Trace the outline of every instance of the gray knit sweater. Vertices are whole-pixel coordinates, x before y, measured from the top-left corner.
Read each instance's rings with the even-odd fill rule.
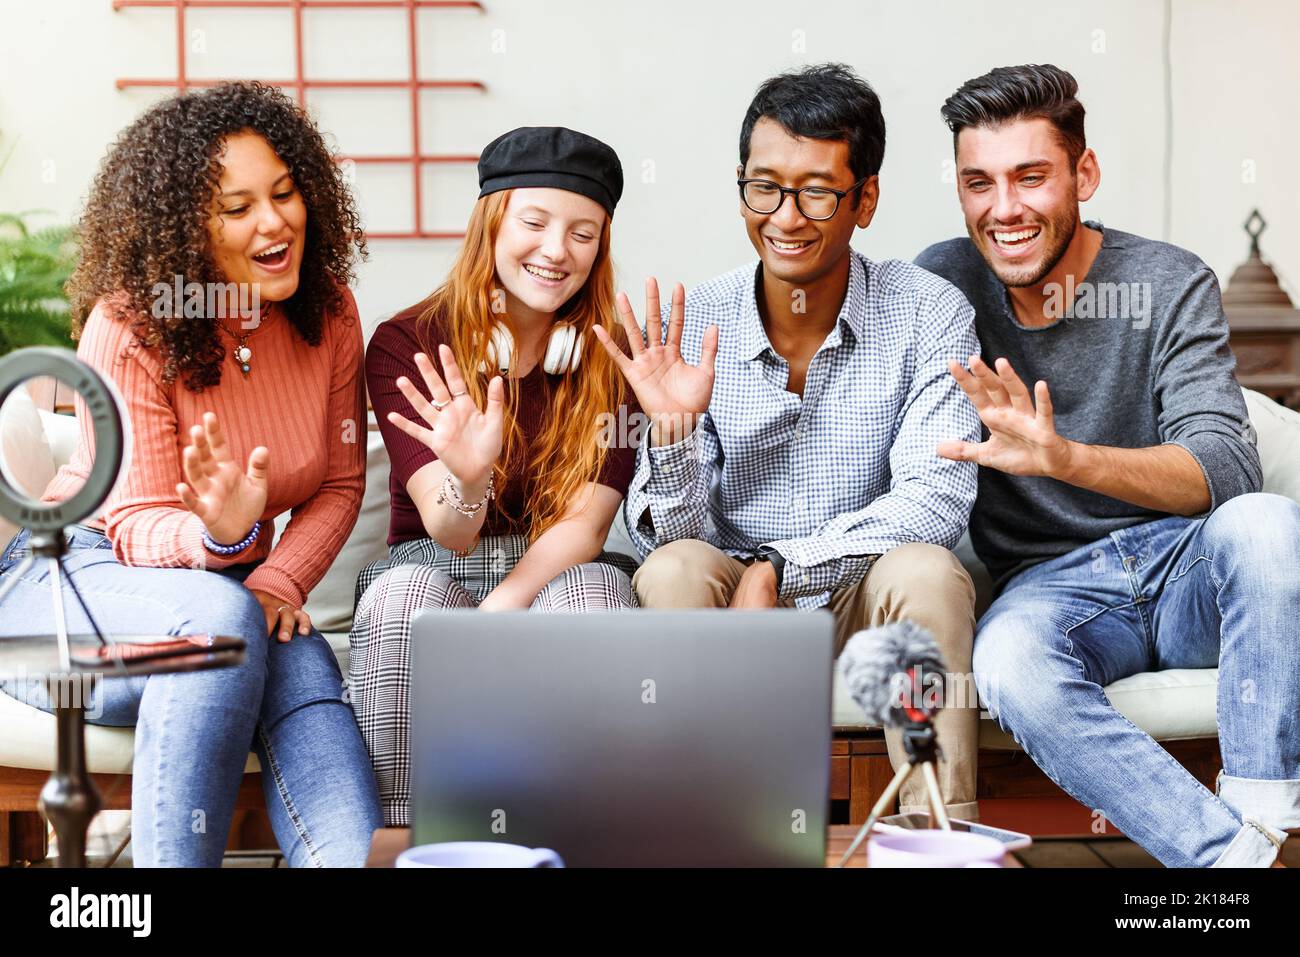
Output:
[[[1082,443],[1131,448],[1171,443],[1187,448],[1203,469],[1214,507],[1235,496],[1261,489],[1261,469],[1245,404],[1236,381],[1218,283],[1208,266],[1189,251],[1091,223],[1086,226],[1103,231],[1103,244],[1083,284],[1059,290],[1065,316],[1048,327],[1029,329],[1015,319],[1006,291],[967,237],[931,245],[916,259],[917,264],[956,285],[974,306],[982,356],[989,364],[1005,356],[1032,391],[1033,381],[1044,378],[1050,388],[1058,433]],[[969,526],[974,547],[993,575],[997,591],[1018,571],[1095,541],[1117,529],[1160,518],[1162,514],[1047,478],[1012,476],[981,467],[977,500]]]

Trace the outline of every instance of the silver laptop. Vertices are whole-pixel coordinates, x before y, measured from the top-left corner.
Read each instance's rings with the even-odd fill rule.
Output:
[[[824,866],[831,726],[832,617],[824,611],[634,611],[572,614],[437,611],[418,614],[412,627],[412,842],[497,841],[556,850],[568,866]]]

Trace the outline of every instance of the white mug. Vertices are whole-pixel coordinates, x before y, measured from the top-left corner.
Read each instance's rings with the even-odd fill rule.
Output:
[[[872,868],[905,868],[914,867],[937,868],[1000,868],[1006,850],[1001,842],[991,837],[964,832],[933,829],[923,829],[901,833],[876,834],[868,843],[868,866]]]
[[[422,845],[410,848],[400,854],[394,866],[401,868],[436,867],[453,868],[562,868],[566,865],[554,850],[528,848],[520,845],[492,842],[452,842]]]

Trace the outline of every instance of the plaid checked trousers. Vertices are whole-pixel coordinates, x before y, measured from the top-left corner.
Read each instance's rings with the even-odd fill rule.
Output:
[[[355,619],[349,636],[350,658],[347,693],[374,766],[386,826],[410,826],[410,631],[413,615],[423,609],[464,609],[473,608],[514,569],[528,545],[523,535],[484,537],[469,556],[459,557],[428,538],[392,545],[389,558],[369,563],[358,576]],[[630,578],[636,563],[625,555],[604,552],[593,561],[568,568],[547,584],[534,601],[531,610],[573,612],[628,608],[636,605]]]

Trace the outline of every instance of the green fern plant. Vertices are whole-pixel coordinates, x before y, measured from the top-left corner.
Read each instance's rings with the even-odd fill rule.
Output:
[[[71,320],[69,306],[63,288],[76,265],[77,249],[70,227],[56,226],[33,230],[28,224],[31,214],[0,214],[0,355],[22,347],[37,345],[55,345],[67,347],[71,345]]]

